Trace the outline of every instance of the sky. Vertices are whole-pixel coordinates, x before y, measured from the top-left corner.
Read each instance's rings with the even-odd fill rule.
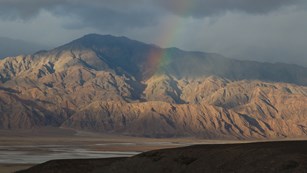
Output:
[[[230,58],[268,62],[280,62],[297,64],[307,66],[307,0],[301,0],[111,0],[0,0],[0,36],[8,39],[23,40],[38,45],[38,49],[44,48],[48,49],[62,45],[89,33],[108,34],[119,36],[125,36],[137,40],[158,45],[162,47],[176,47],[186,50],[218,53]]]

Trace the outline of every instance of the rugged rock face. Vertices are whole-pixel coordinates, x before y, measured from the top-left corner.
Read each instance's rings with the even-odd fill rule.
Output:
[[[107,131],[132,135],[148,136],[155,137],[163,137],[189,135],[194,135],[212,138],[247,138],[251,137],[260,138],[270,138],[291,136],[292,137],[297,137],[306,135],[306,122],[307,105],[306,88],[297,86],[293,88],[292,95],[284,88],[294,87],[288,84],[272,84],[268,83],[240,81],[241,82],[233,82],[209,94],[202,97],[194,93],[190,93],[188,98],[182,97],[184,104],[174,104],[171,96],[167,99],[164,93],[160,101],[150,101],[139,103],[111,102],[99,101],[90,104],[76,113],[65,122],[62,126],[101,131]],[[172,101],[164,103],[163,99]],[[188,91],[183,90],[182,93],[188,93]],[[205,92],[198,92],[205,94]]]
[[[140,136],[158,137],[193,136],[199,136],[209,138],[258,138],[299,137],[307,135],[307,68],[283,64],[274,64],[240,61],[224,58],[218,55],[198,52],[187,52],[177,49],[164,49],[122,37],[104,36],[92,34],[83,37],[68,44],[49,51],[43,51],[32,55],[7,58],[0,61],[0,128],[31,128],[41,126],[64,127]]]

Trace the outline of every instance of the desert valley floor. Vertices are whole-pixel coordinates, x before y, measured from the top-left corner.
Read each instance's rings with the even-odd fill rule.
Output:
[[[147,151],[159,149],[183,147],[198,144],[216,144],[239,143],[243,143],[256,142],[251,140],[206,140],[198,138],[147,138],[133,137],[105,134],[97,134],[88,132],[76,131],[68,129],[46,128],[41,129],[23,130],[8,131],[6,130],[0,130],[0,173],[7,173],[25,169],[37,164],[39,164],[50,160],[61,159],[100,158],[119,157],[129,157]]]
[[[122,136],[106,134],[98,134],[87,132],[76,131],[67,129],[47,128],[41,128],[43,129],[21,130],[10,131],[6,130],[0,130],[0,173],[7,173],[31,167],[36,164],[55,159],[96,158],[119,157],[131,156],[146,151],[164,148],[171,148],[185,146],[202,143],[220,143],[237,142],[233,141],[205,140],[193,138],[183,138],[161,139],[145,138]]]

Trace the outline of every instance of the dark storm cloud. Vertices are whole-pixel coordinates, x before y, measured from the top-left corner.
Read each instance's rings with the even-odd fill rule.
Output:
[[[74,18],[74,23],[69,23],[65,24],[65,28],[76,29],[86,27],[91,27],[107,29],[122,29],[126,27],[140,27],[155,23],[155,12],[157,11],[146,5],[143,0],[120,1],[120,0],[109,1],[105,0],[90,0],[86,1],[76,0],[0,0],[0,18],[7,20],[14,20],[18,19],[27,20],[37,16],[41,10],[46,10],[57,16],[68,16]]]
[[[186,16],[201,17],[214,15],[224,13],[228,11],[235,11],[248,13],[253,14],[261,14],[270,12],[280,8],[281,7],[288,5],[296,4],[302,2],[302,0],[157,0],[155,1],[160,7],[182,16]]]
[[[7,20],[20,19],[26,20],[37,15],[42,10],[46,10],[56,15],[68,15],[78,19],[78,23],[69,23],[64,26],[72,29],[75,27],[93,27],[100,28],[104,27],[111,28],[114,26],[115,28],[130,27],[139,27],[152,25],[168,11],[183,16],[203,17],[218,14],[229,11],[239,11],[253,14],[256,13],[266,13],[277,9],[285,5],[294,4],[303,0],[131,0],[127,1],[119,0],[66,0],[0,0],[0,17]]]
[[[224,13],[228,11],[239,11],[252,14],[257,13],[267,13],[275,10],[283,6],[300,2],[304,0],[128,0],[85,0],[4,0],[0,0],[0,18],[7,20],[17,20],[15,19],[27,20],[36,16],[43,10],[47,11],[58,17],[70,17],[72,20],[62,24],[67,29],[79,29],[88,27],[102,30],[106,32],[115,31],[120,32],[132,28],[141,28],[155,25],[162,19],[167,16],[167,12],[182,16],[190,16],[199,18],[204,17],[209,17],[212,15]]]
[[[52,9],[58,5],[63,1],[59,0],[1,0],[0,3],[0,17],[8,20],[21,19],[29,19],[38,14],[41,9]]]
[[[107,31],[111,31],[114,29],[119,31],[127,29],[133,27],[141,27],[151,25],[156,23],[156,15],[149,10],[148,11],[139,9],[129,10],[119,10],[108,7],[98,7],[85,5],[81,6],[77,5],[72,5],[70,6],[62,7],[55,10],[56,15],[60,15],[69,16],[78,20],[71,23],[67,23],[63,26],[70,29],[86,27],[93,27],[101,29]]]

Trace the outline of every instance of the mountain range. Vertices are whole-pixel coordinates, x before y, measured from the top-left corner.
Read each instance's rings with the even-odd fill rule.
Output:
[[[44,48],[48,46],[38,44],[36,43],[28,42],[23,40],[13,39],[5,37],[0,37],[0,59],[2,59],[9,56],[16,56],[22,54],[28,54],[36,52],[36,51]]]
[[[135,136],[156,137],[173,137],[194,136],[215,139],[238,139],[265,138],[306,137],[307,133],[307,68],[296,65],[264,63],[231,59],[226,58],[218,54],[210,53],[185,51],[175,48],[163,48],[122,37],[107,35],[89,34],[64,45],[48,51],[40,51],[31,55],[11,57],[0,60],[0,129],[18,129],[42,127],[47,126]]]

